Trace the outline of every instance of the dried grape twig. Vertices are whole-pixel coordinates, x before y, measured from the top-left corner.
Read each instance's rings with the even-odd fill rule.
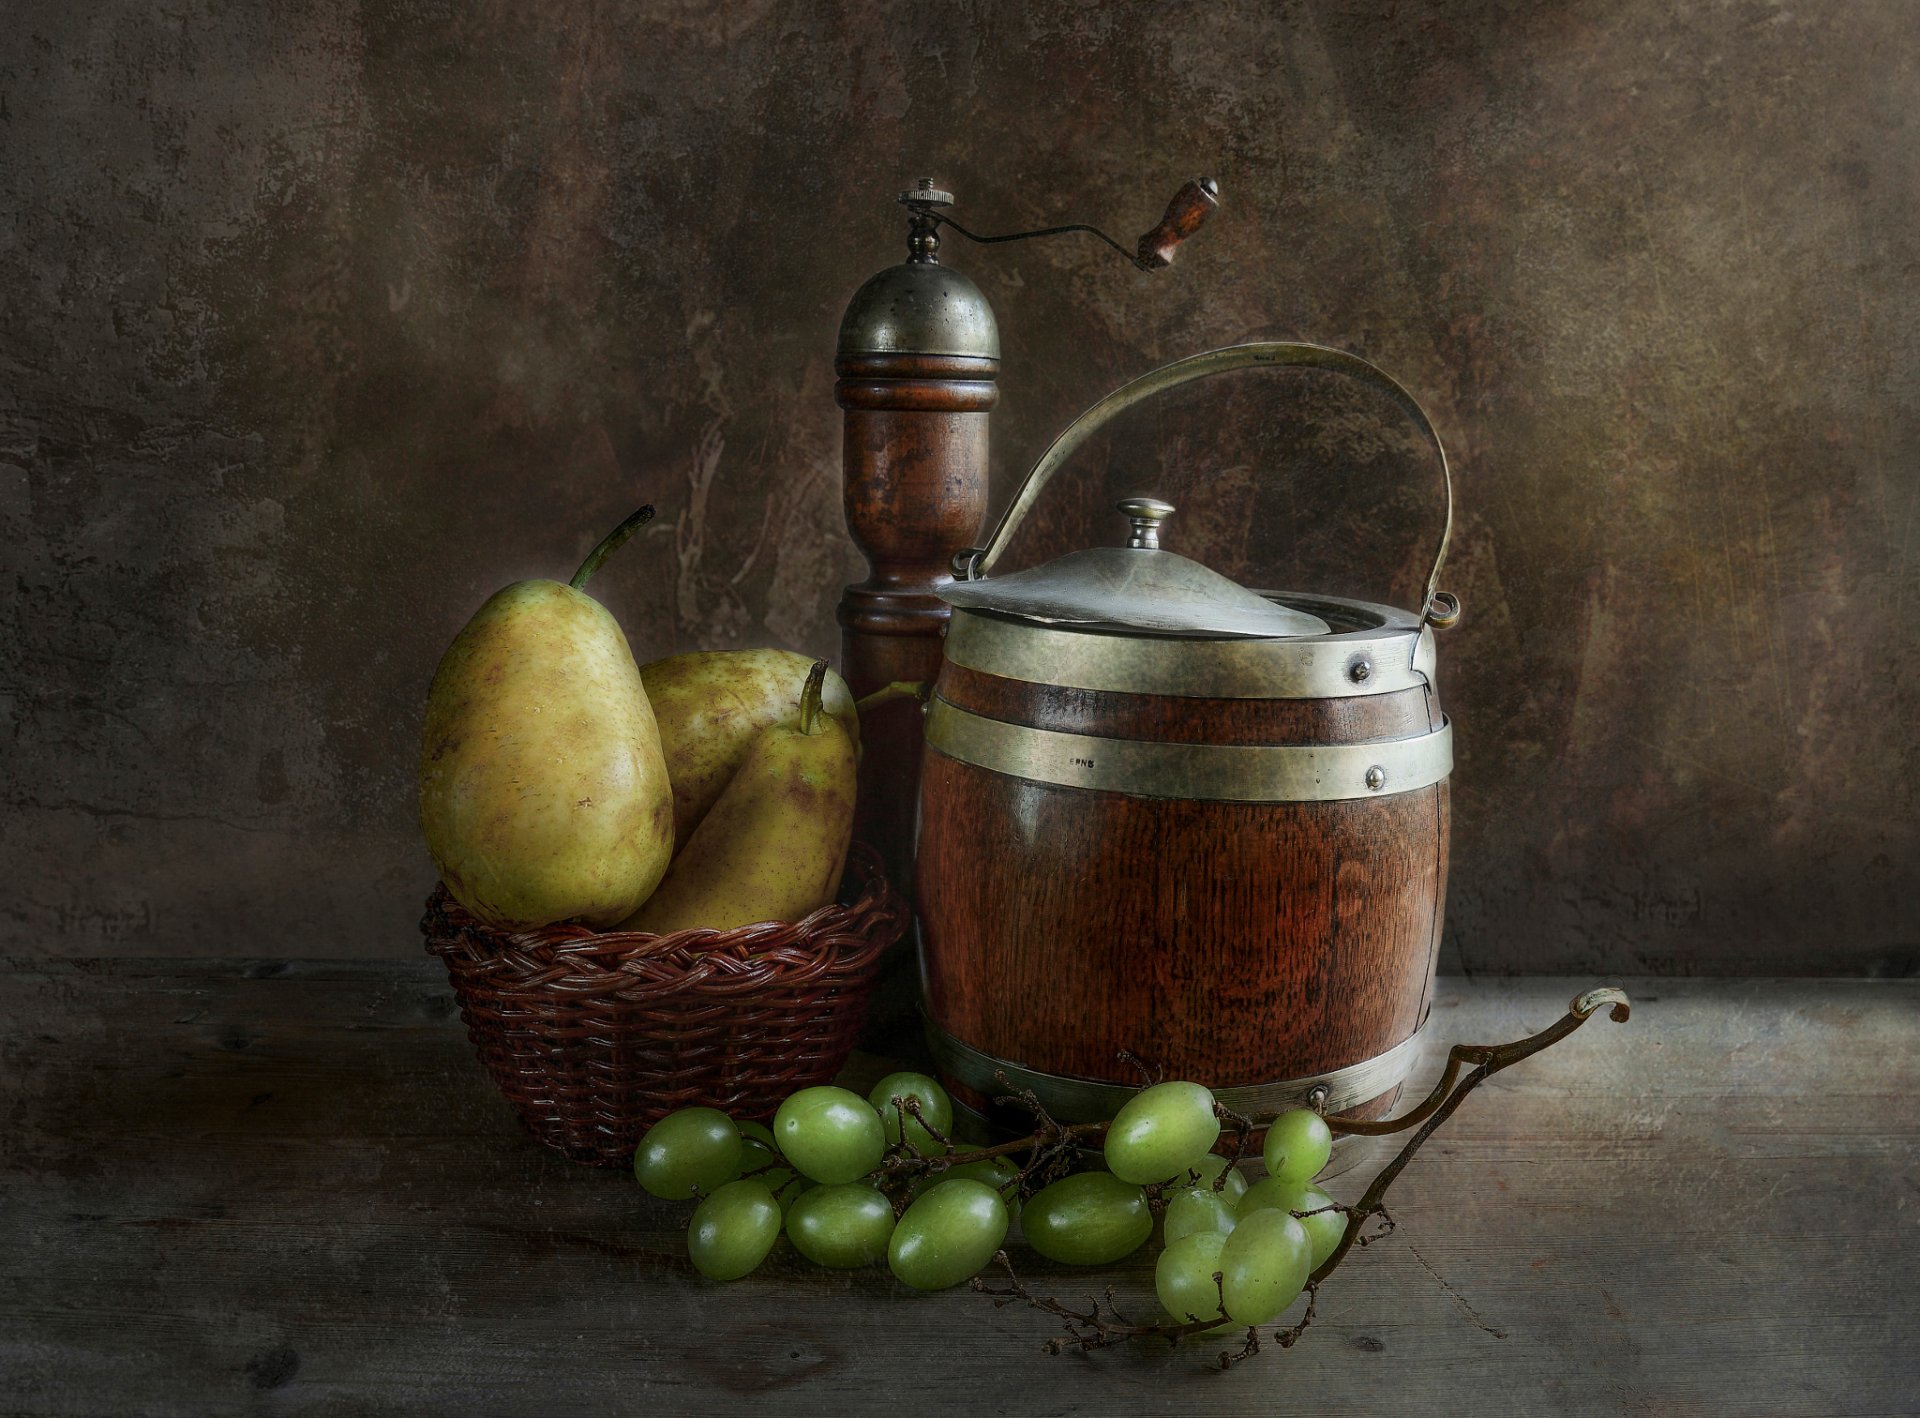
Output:
[[[1337,1245],[1304,1284],[1308,1305],[1298,1322],[1273,1336],[1282,1349],[1294,1345],[1314,1319],[1318,1290],[1353,1249],[1366,1247],[1392,1233],[1396,1225],[1384,1202],[1388,1190],[1426,1141],[1485,1079],[1565,1039],[1604,1005],[1615,1022],[1625,1022],[1631,1011],[1627,995],[1615,987],[1597,987],[1575,997],[1564,1017],[1543,1031],[1506,1045],[1453,1045],[1441,1078],[1422,1102],[1398,1118],[1371,1120],[1326,1116],[1329,1129],[1337,1135],[1382,1135],[1418,1128],[1396,1155],[1376,1175],[1356,1205],[1335,1203],[1292,1214],[1299,1219],[1335,1210],[1348,1219]],[[1181,1338],[1219,1330],[1225,1320],[1222,1284],[1222,1314],[1209,1319],[1137,1323],[1126,1320],[1114,1306],[1110,1289],[1105,1305],[1093,1298],[1084,1312],[1032,1292],[1018,1277],[1004,1249],[993,1257],[1006,1273],[1007,1286],[998,1290],[976,1276],[972,1288],[995,1298],[996,1306],[1020,1301],[1061,1319],[1065,1332],[1045,1344],[1047,1352],[1097,1349],[1136,1339],[1155,1338],[1177,1343]],[[1010,1094],[994,1101],[1027,1109],[1036,1119],[1036,1129],[1027,1137],[933,1160],[891,1151],[881,1165],[884,1173],[922,1173],[989,1158],[1028,1154],[1018,1178],[1023,1192],[1034,1177],[1046,1181],[1054,1171],[1064,1172],[1077,1148],[1105,1135],[1108,1123],[1061,1124],[1050,1115],[1033,1090],[1015,1090],[1002,1075]],[[1278,1115],[1251,1119],[1216,1103],[1217,1115],[1236,1132],[1231,1165],[1250,1155],[1249,1139]],[[1240,1349],[1218,1355],[1222,1368],[1229,1368],[1260,1351],[1259,1328],[1251,1326]],[[1370,1233],[1363,1228],[1370,1219],[1379,1223]],[[1224,1184],[1225,1168],[1214,1186]]]

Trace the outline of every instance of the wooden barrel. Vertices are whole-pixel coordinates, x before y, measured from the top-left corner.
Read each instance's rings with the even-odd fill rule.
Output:
[[[1168,1076],[1205,1082],[1242,1111],[1267,1112],[1320,1097],[1326,1110],[1380,1116],[1413,1063],[1431,995],[1444,911],[1449,829],[1450,732],[1436,697],[1432,630],[1411,613],[1355,601],[1284,595],[1271,598],[1325,619],[1330,634],[1277,640],[1131,638],[956,607],[927,721],[917,840],[917,883],[930,1044],[947,1083],[977,1110],[1007,1082],[1035,1090],[1056,1116],[1077,1121],[1108,1116],[1142,1080],[1122,1049]]]

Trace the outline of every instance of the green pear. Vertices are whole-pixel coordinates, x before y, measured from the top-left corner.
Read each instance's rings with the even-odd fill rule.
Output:
[[[673,861],[655,893],[620,928],[662,934],[688,928],[730,929],[760,921],[796,921],[834,900],[851,838],[857,781],[857,763],[853,740],[838,720],[821,712],[821,690],[828,668],[819,660],[809,670],[794,719],[762,728],[739,767]]]
[[[421,758],[420,813],[428,848],[450,894],[477,918],[491,925],[520,929],[568,919],[604,926],[623,919],[651,894],[668,867],[673,845],[672,795],[655,719],[627,640],[611,613],[580,589],[604,559],[653,514],[644,507],[593,550],[569,584],[540,579],[515,582],[494,594],[457,635],[438,665],[428,699]]]
[[[794,687],[809,673],[810,657],[775,648],[681,654],[644,664],[639,671],[658,724],[674,798],[676,852],[680,851],[734,776],[762,731],[774,724],[793,721],[799,710]],[[844,727],[859,752],[859,718],[846,683],[829,670],[820,696],[824,711]]]

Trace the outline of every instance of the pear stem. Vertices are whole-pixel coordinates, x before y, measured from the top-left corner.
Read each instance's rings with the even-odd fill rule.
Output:
[[[924,701],[931,687],[927,682],[894,681],[862,698],[855,705],[856,713],[864,717],[868,711],[902,698],[909,698]]]
[[[801,734],[811,736],[816,730],[821,712],[824,681],[829,665],[825,659],[816,659],[811,666],[801,694],[799,727]]]
[[[568,583],[573,589],[580,590],[606,559],[654,516],[654,507],[648,505],[640,508],[622,522],[590,551]]]

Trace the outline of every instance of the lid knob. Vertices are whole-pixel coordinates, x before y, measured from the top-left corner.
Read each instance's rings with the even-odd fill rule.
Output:
[[[1120,500],[1116,505],[1118,510],[1129,519],[1130,527],[1127,547],[1131,549],[1159,549],[1159,524],[1176,511],[1172,504],[1155,498],[1131,497]]]

